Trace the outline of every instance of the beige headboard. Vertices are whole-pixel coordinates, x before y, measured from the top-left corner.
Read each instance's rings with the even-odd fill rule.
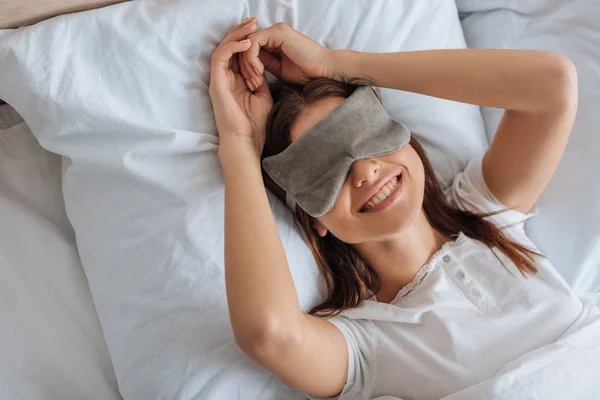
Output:
[[[0,29],[9,28],[16,28],[21,26],[33,24],[57,15],[103,7],[128,0],[0,0]]]

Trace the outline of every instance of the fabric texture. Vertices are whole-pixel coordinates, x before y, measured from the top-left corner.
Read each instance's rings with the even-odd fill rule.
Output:
[[[462,23],[469,47],[478,48],[506,48],[547,50],[557,52],[570,58],[578,70],[579,102],[576,120],[563,156],[554,175],[538,201],[542,214],[528,225],[528,235],[547,256],[569,284],[578,292],[600,292],[600,182],[598,178],[600,139],[598,132],[600,117],[598,110],[600,103],[600,26],[600,3],[596,0],[536,0],[524,1],[502,0],[456,0],[463,17]],[[488,136],[491,140],[502,116],[502,110],[484,107],[482,111],[486,124]]]
[[[61,158],[41,148],[23,119],[7,104],[0,106],[0,360],[0,390],[2,398],[20,400],[121,400],[110,358],[75,244],[75,237],[66,215],[61,188]]]
[[[318,217],[328,212],[335,204],[352,163],[359,159],[381,156],[398,150],[410,141],[410,133],[405,125],[391,118],[370,86],[360,86],[346,100],[304,133],[281,153],[265,158],[262,162],[262,166],[272,179],[311,216]]]
[[[465,48],[465,44],[454,1],[418,0],[395,2],[380,0],[337,1],[305,0],[298,2],[279,0],[149,0],[124,3],[101,9],[57,17],[29,27],[0,33],[0,97],[20,112],[43,148],[73,160],[64,173],[63,190],[67,213],[75,231],[78,248],[123,398],[132,399],[245,399],[302,399],[306,396],[287,387],[244,354],[235,344],[229,319],[224,279],[224,185],[217,154],[219,139],[208,91],[211,53],[233,26],[248,16],[257,16],[260,30],[282,20],[327,47],[379,52],[439,48]],[[482,153],[487,145],[479,107],[393,90],[380,90],[388,114],[402,122],[422,140],[442,183],[447,185],[472,157]],[[324,287],[316,264],[290,210],[269,191],[268,196],[301,307],[306,311],[324,299]]]
[[[599,343],[592,338],[600,339],[600,311],[596,304],[572,291],[548,260],[539,258],[536,263],[539,273],[525,279],[509,259],[498,251],[499,261],[486,245],[461,233],[453,241],[446,243],[421,269],[428,272],[411,292],[398,295],[390,304],[379,303],[373,295],[357,308],[344,311],[341,316],[329,319],[344,335],[348,343],[349,358],[348,381],[339,399],[372,399],[387,395],[397,398],[437,399],[463,391],[511,370],[536,354],[545,361],[536,367],[563,359],[573,335],[586,336],[575,344],[600,353]],[[456,207],[475,212],[492,212],[506,208],[489,191],[483,180],[480,157],[473,160],[445,192],[449,202]],[[524,222],[536,214],[513,211],[498,214],[489,218],[513,240],[534,250],[534,244],[525,236]],[[600,388],[593,373],[584,372],[585,382],[590,398],[600,394]],[[574,366],[577,358],[587,363],[587,359],[579,353],[569,360]],[[492,397],[498,399],[520,398],[507,396]],[[590,331],[589,324],[597,326]],[[515,395],[516,390],[506,392]]]

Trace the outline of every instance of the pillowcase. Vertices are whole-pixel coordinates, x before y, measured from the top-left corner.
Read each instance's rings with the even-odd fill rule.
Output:
[[[465,16],[462,22],[469,47],[488,48],[508,48],[549,50],[564,54],[572,60],[577,67],[579,86],[579,106],[576,121],[563,157],[554,176],[538,202],[540,215],[529,222],[526,229],[528,234],[574,289],[580,292],[600,292],[600,182],[597,175],[600,168],[598,127],[600,123],[600,76],[597,66],[600,62],[600,27],[597,22],[600,17],[600,3],[594,0],[576,0],[567,2],[556,0],[541,0],[518,2],[505,0],[485,1],[458,0],[457,4]],[[490,139],[495,131],[502,115],[502,110],[483,108],[483,114]]]
[[[218,138],[208,92],[211,53],[232,26],[247,16],[257,15],[260,30],[282,20],[328,47],[372,51],[389,51],[466,47],[454,1],[428,0],[398,2],[364,0],[354,2],[309,0],[294,2],[271,0],[149,1],[118,4],[108,8],[56,18],[9,34],[0,41],[0,97],[15,107],[26,120],[44,148],[72,159],[63,180],[66,209],[76,233],[78,246],[122,394],[125,398],[206,399],[301,399],[304,395],[288,388],[244,355],[234,343],[227,309],[223,264],[223,180],[217,156]],[[392,117],[405,123],[423,142],[444,185],[472,159],[487,147],[481,115],[477,107],[394,90],[382,90],[383,102]],[[311,254],[287,206],[268,193],[302,309],[307,310],[324,299],[324,285]]]
[[[61,158],[41,148],[25,123],[11,107],[0,104],[0,319],[0,385],[2,398],[36,400],[97,399],[116,400],[121,398],[107,348],[77,251],[73,231],[67,219],[61,189]]]

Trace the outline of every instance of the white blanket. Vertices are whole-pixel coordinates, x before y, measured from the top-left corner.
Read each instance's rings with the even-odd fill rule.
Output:
[[[456,0],[460,11],[464,13],[462,23],[469,47],[486,48],[507,48],[548,50],[564,54],[573,61],[578,71],[579,91],[579,106],[574,127],[565,152],[556,172],[538,202],[540,216],[531,220],[527,228],[528,235],[544,253],[574,290],[581,292],[600,292],[600,181],[597,176],[600,169],[599,151],[600,147],[600,23],[600,0],[531,0],[523,1],[501,0]],[[500,109],[482,108],[488,135],[492,137],[502,115]]]
[[[600,319],[578,331],[568,333],[559,341],[527,354],[513,361],[502,368],[495,377],[446,397],[442,400],[475,400],[484,399],[507,400],[561,400],[566,399],[589,400],[597,400],[600,396]]]
[[[440,400],[480,400],[484,399],[503,400],[563,400],[567,399],[588,400],[597,400],[600,396],[600,318],[594,322],[577,331],[567,332],[556,342],[526,354],[512,361],[499,370],[494,377],[486,380],[445,397]],[[371,400],[404,400],[393,396],[381,396]],[[591,307],[589,309],[597,313],[597,308]],[[582,315],[586,319],[589,315]],[[591,297],[588,301],[595,300]]]

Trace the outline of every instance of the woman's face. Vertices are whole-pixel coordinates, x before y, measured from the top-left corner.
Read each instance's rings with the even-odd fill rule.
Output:
[[[397,151],[383,156],[357,160],[351,166],[339,196],[333,208],[323,216],[316,218],[315,227],[320,236],[324,236],[328,231],[344,242],[353,244],[386,239],[402,231],[412,224],[417,217],[422,208],[424,192],[424,168],[419,156],[409,144]],[[294,141],[345,100],[340,97],[328,97],[318,101],[303,110],[291,128],[291,140]]]

